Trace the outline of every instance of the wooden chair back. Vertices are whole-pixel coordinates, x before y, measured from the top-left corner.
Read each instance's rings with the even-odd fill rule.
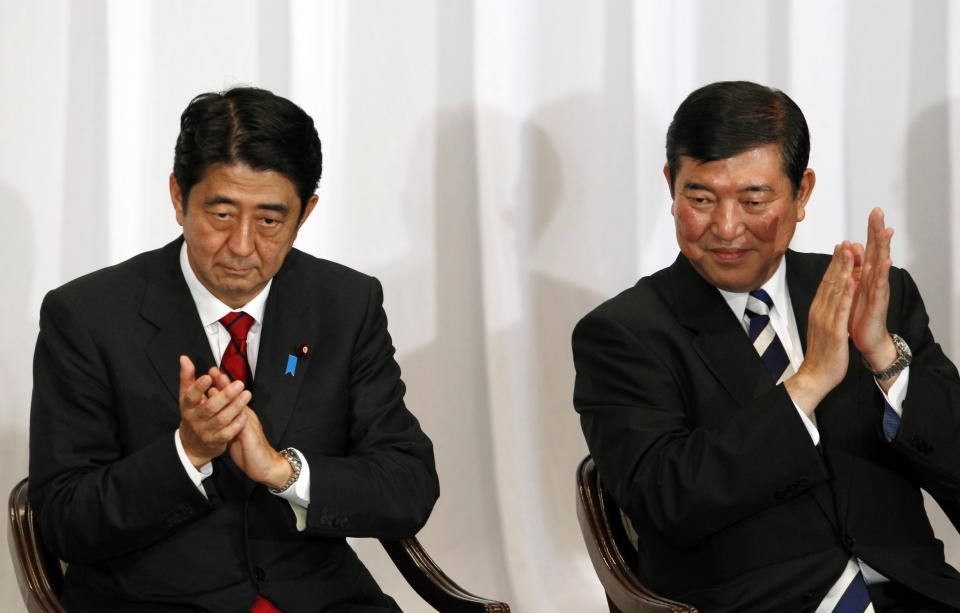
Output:
[[[27,498],[28,482],[26,478],[16,484],[11,493],[8,504],[10,517],[8,532],[9,547],[22,597],[29,613],[66,613],[59,600],[63,582],[61,562],[44,547]],[[380,539],[381,543],[401,573],[411,586],[431,607],[442,613],[509,613],[510,609],[506,603],[473,595],[459,586],[434,562],[415,537],[396,540]]]
[[[697,609],[692,606],[661,597],[646,586],[636,574],[637,549],[636,538],[632,525],[600,483],[592,457],[588,455],[579,465],[577,471],[577,515],[581,531],[594,568],[606,593],[610,613],[696,613]]]

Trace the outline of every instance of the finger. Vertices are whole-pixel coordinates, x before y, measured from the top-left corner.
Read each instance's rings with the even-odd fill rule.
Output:
[[[195,367],[190,359],[185,355],[181,355],[179,358],[179,363],[180,369],[179,371],[180,385],[181,394],[194,383],[195,371]]]
[[[211,367],[209,373],[213,380],[213,384],[219,389],[224,389],[230,384],[231,380],[225,372],[216,367]]]
[[[854,251],[852,246],[847,240],[835,247],[835,253],[828,270],[830,283],[829,288],[833,293],[833,295],[837,295],[843,292],[845,282],[852,274],[854,258]]]
[[[835,282],[838,275],[841,264],[841,244],[835,245],[831,260],[824,274],[821,285],[822,286],[824,281],[829,283]]]
[[[823,284],[823,295],[817,310],[822,310],[823,321],[831,330],[833,334],[837,334],[840,329],[846,330],[849,320],[849,309],[845,302],[848,298],[852,300],[851,288],[856,288],[857,284],[853,277],[854,269],[854,251],[852,245],[846,242],[838,246],[835,264],[828,283]]]
[[[863,244],[859,243],[851,243],[850,247],[854,258],[854,263],[855,267],[863,265],[865,254],[865,249]]]
[[[238,397],[245,395],[247,399],[243,401],[244,405],[249,400],[250,392],[244,389],[242,382],[236,381],[229,384],[224,389],[218,389],[213,386],[206,390],[207,401],[204,408],[207,415],[212,416],[218,413],[229,404],[236,401]]]
[[[229,442],[234,440],[244,432],[248,421],[248,417],[244,412],[240,412],[230,423],[221,430],[219,434],[222,436],[224,442]]]
[[[212,424],[219,430],[224,428],[236,420],[236,418],[246,412],[247,404],[250,398],[250,392],[244,390],[235,398],[220,409],[211,419]],[[244,421],[248,418],[244,416]]]
[[[882,299],[885,306],[889,292],[889,273],[892,266],[892,259],[886,258],[877,264],[873,281],[870,286],[869,290],[869,294],[872,299]]]
[[[863,245],[859,243],[852,243],[853,269],[852,276],[855,282],[859,283],[863,277],[865,261],[865,250]]]
[[[852,301],[852,288],[857,287],[854,278],[855,249],[849,242],[845,241],[841,247],[839,281],[837,285],[836,306],[841,306],[841,303],[849,297]],[[839,311],[836,315],[840,315]]]
[[[830,262],[818,287],[811,306],[811,314],[809,317],[823,309],[830,308],[827,306],[831,300],[830,296],[836,292],[836,286],[842,274],[841,269],[841,257],[840,245],[836,245]]]
[[[228,397],[225,392],[219,391],[214,393],[216,398],[207,403],[203,408],[203,417],[194,424],[196,430],[200,432],[203,440],[209,444],[225,443],[235,436],[236,431],[223,431],[232,427],[238,417],[242,415],[250,396],[249,391],[243,391],[229,402],[223,402]],[[216,407],[215,413],[210,410],[210,406]],[[246,422],[247,416],[241,421]]]
[[[226,420],[222,423],[211,421],[206,423],[208,427],[203,433],[202,438],[207,445],[216,446],[228,444],[240,434],[244,429],[248,421],[247,417],[241,410],[234,414],[230,413],[230,419]]]
[[[871,260],[871,264],[875,264],[880,260],[889,256],[889,250],[890,238],[892,235],[891,229],[885,227],[885,217],[881,208],[877,207],[871,211],[868,221],[868,253]]]
[[[838,334],[849,335],[849,323],[857,285],[852,277],[845,282],[843,293],[837,303],[835,311],[835,329]]]
[[[211,381],[209,375],[203,375],[197,379],[183,392],[182,397],[183,403],[185,407],[194,408],[203,403],[206,398],[205,392],[210,387]]]

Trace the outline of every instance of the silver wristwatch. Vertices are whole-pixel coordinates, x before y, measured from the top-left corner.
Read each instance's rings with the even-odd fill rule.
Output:
[[[282,493],[291,487],[298,479],[301,472],[302,464],[299,456],[293,448],[286,448],[279,452],[289,463],[294,472],[285,484],[278,488],[269,487],[269,491],[274,494],[278,494]]]
[[[875,371],[865,358],[862,358],[863,363],[868,370],[879,380],[886,380],[896,375],[906,368],[911,363],[912,357],[912,352],[904,339],[896,334],[890,334],[898,354],[897,358],[891,365],[884,369],[879,371]]]

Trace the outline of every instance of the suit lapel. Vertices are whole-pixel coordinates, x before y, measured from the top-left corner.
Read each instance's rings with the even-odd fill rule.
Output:
[[[793,251],[788,250],[785,256],[786,266],[786,280],[799,336],[804,353],[806,349],[808,325],[808,315],[811,304],[823,275],[824,270],[819,270],[810,260]]]
[[[692,267],[682,253],[670,268],[675,290],[674,303],[677,307],[679,323],[699,333],[693,342],[693,346],[710,370],[741,407],[757,396],[771,388],[774,383],[746,333],[717,289],[705,281]],[[805,350],[807,326],[807,314],[822,273],[817,271],[815,265],[793,252],[787,251],[787,281],[799,333]],[[808,490],[829,519],[835,522],[837,517],[830,487],[816,487]]]
[[[297,396],[304,380],[309,358],[298,357],[292,374],[288,373],[289,357],[295,354],[298,345],[304,343],[316,349],[318,318],[314,312],[314,300],[307,299],[306,295],[313,293],[314,288],[309,288],[298,273],[296,263],[299,258],[298,252],[292,250],[280,271],[275,275],[267,301],[253,386],[251,406],[257,413],[268,441],[278,449],[292,414]]]
[[[774,385],[760,357],[754,349],[745,331],[717,289],[705,281],[692,267],[686,257],[681,254],[670,268],[670,272],[679,322],[697,333],[692,345],[709,369],[740,406],[744,406],[760,393]]]
[[[837,471],[837,464],[832,456],[828,443],[833,429],[831,425],[837,411],[831,411],[831,407],[846,405],[843,419],[850,419],[855,404],[855,397],[851,399],[848,388],[842,385],[828,395],[816,410],[817,426],[821,436],[821,446],[833,483],[832,487],[815,487],[810,491],[829,519],[835,521],[841,516],[834,495],[841,483],[849,483],[849,471]],[[788,250],[785,257],[787,265],[787,283],[800,339],[805,355],[807,340],[809,310],[825,271],[823,264],[812,257]]]
[[[175,402],[179,399],[179,355],[187,355],[193,362],[199,375],[217,363],[212,354],[195,306],[179,266],[179,255],[182,238],[163,247],[158,254],[155,272],[148,282],[141,308],[141,316],[158,328],[157,332],[146,344],[145,351],[149,360]]]

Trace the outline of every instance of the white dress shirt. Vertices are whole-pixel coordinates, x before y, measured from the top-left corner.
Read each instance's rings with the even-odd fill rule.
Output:
[[[770,323],[784,347],[794,373],[798,370],[804,359],[802,346],[792,304],[786,282],[786,263],[783,259],[774,274],[761,288],[768,293],[774,303],[770,311]],[[909,378],[909,367],[906,367],[892,385],[890,391],[884,394],[888,402],[897,414],[901,416]],[[726,302],[746,332],[748,328],[744,320],[748,293],[736,293],[718,289]],[[810,435],[814,445],[819,444],[820,436],[816,424],[815,412],[813,417],[808,417],[800,408],[796,407]],[[882,393],[882,388],[877,384]]]
[[[180,250],[180,267],[196,307],[213,355],[219,361],[231,340],[230,334],[219,320],[230,312],[244,311],[255,320],[247,335],[247,358],[252,374],[255,374],[265,306],[272,280],[248,303],[236,309],[232,309],[217,298],[199,281],[189,263],[186,242]],[[294,449],[301,461],[302,466],[298,480],[278,496],[288,501],[295,515],[298,530],[305,529],[306,511],[310,501],[310,477],[309,466],[305,457],[299,450]],[[174,435],[177,452],[187,474],[206,497],[202,481],[213,473],[212,461],[196,469],[185,453],[178,429]]]
[[[786,281],[786,261],[782,260],[774,274],[761,288],[766,291],[773,301],[773,306],[770,310],[770,321],[786,352],[794,372],[798,370],[804,359],[801,341]],[[888,393],[884,393],[887,401],[897,414],[901,416],[909,377],[909,366],[900,373]],[[747,333],[747,325],[743,322],[749,293],[736,293],[717,289]],[[863,573],[866,583],[871,584],[890,580],[855,557],[851,557],[848,567],[858,564]],[[804,423],[814,445],[819,445],[820,437],[815,417],[809,417],[794,403],[795,407]],[[821,603],[816,612],[829,611],[843,593],[834,586]],[[878,383],[878,388],[883,392]]]

